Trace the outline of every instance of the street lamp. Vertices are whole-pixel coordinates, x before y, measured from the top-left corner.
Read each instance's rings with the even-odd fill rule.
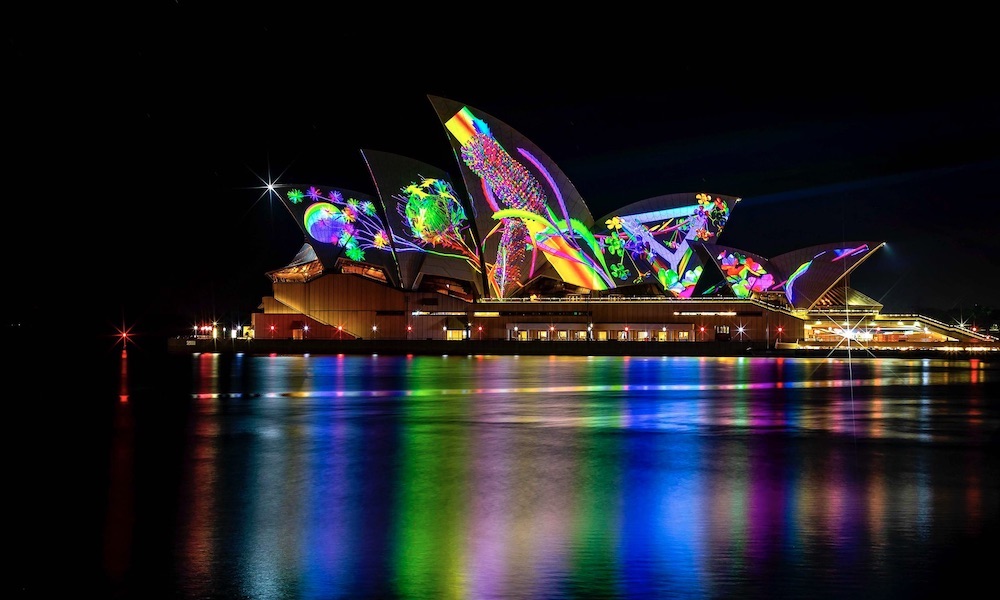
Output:
[[[447,340],[447,329],[448,331],[447,325],[445,325],[442,327],[443,335],[444,339]]]
[[[303,328],[303,338],[305,338],[308,332],[309,328],[309,326],[308,325],[304,325]]]
[[[518,328],[519,327],[515,325],[514,328],[514,337],[515,341],[519,340]]]
[[[482,332],[483,330],[482,325],[479,325],[478,328],[479,334],[480,336],[480,340],[482,340],[482,336],[483,336]]]
[[[377,329],[377,325],[373,325],[372,327],[372,331],[373,339],[376,337]]]

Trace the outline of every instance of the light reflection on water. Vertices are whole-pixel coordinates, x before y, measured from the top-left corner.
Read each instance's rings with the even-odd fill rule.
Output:
[[[823,597],[914,598],[969,580],[972,555],[963,545],[996,528],[999,480],[994,452],[998,424],[997,367],[983,361],[786,359],[756,358],[222,356],[206,354],[183,358],[188,383],[167,394],[125,393],[116,410],[105,556],[110,587],[142,594],[144,583],[127,574],[145,554],[173,548],[162,568],[181,597],[320,598]],[[172,485],[152,484],[175,511],[171,538],[134,536],[135,520],[161,518],[142,505],[147,496],[131,474],[146,467],[130,449],[166,404],[185,406],[184,427],[172,431],[179,475]]]

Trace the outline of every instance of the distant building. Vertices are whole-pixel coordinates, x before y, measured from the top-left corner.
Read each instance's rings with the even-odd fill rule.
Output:
[[[677,193],[641,200],[595,219],[572,183],[547,155],[512,127],[475,108],[439,97],[429,97],[456,155],[461,178],[459,185],[444,170],[400,155],[362,149],[377,195],[320,185],[275,185],[273,189],[302,230],[304,241],[296,256],[285,266],[269,272],[273,290],[252,317],[255,338],[494,339],[592,341],[765,341],[769,343],[835,343],[849,339],[876,343],[966,341],[983,340],[983,335],[919,316],[882,315],[882,305],[849,286],[849,274],[884,244],[874,240],[824,243],[769,258],[721,244],[722,235],[741,199],[705,192]]]

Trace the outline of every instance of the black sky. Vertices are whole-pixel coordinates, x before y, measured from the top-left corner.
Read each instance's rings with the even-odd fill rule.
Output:
[[[285,181],[375,192],[360,153],[362,148],[400,153],[445,169],[458,181],[457,163],[427,95],[448,97],[487,112],[531,139],[568,175],[596,217],[631,202],[668,193],[701,191],[743,197],[720,242],[769,256],[818,243],[872,239],[889,243],[852,274],[852,285],[885,304],[887,312],[997,305],[1000,94],[986,75],[993,62],[974,39],[961,47],[882,43],[864,50],[786,46],[754,53],[749,42],[718,49],[635,36],[583,44],[577,35],[529,45],[513,36],[502,46],[476,44],[455,32],[439,37],[424,29],[385,29],[376,36],[341,18],[335,26],[250,15],[236,24],[176,2],[121,17],[131,26],[93,29],[39,41],[36,30],[11,27],[7,31],[9,212],[4,244],[6,271],[60,291],[55,299],[7,298],[8,314],[51,314],[87,308],[107,321],[187,323],[206,318],[247,318],[270,288],[265,271],[286,265],[304,240],[289,214],[255,188],[269,174]]]

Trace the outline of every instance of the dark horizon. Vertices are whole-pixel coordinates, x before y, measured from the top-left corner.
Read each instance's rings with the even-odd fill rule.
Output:
[[[743,198],[719,242],[769,257],[812,244],[861,239],[888,243],[851,274],[851,286],[885,304],[885,312],[966,312],[993,308],[1000,293],[1000,245],[995,230],[1000,218],[1000,90],[970,83],[959,71],[934,66],[945,57],[931,49],[811,58],[809,67],[738,51],[723,64],[703,58],[641,59],[624,46],[619,53],[651,75],[643,80],[600,71],[615,53],[587,51],[549,55],[546,69],[518,71],[517,86],[488,75],[488,65],[458,50],[415,50],[392,64],[366,56],[337,54],[327,44],[267,19],[235,30],[180,5],[152,8],[142,33],[123,31],[119,48],[53,44],[41,49],[26,31],[10,34],[11,89],[31,90],[65,72],[88,72],[94,83],[81,100],[54,108],[28,94],[14,94],[9,144],[20,150],[9,160],[14,179],[10,220],[37,234],[5,236],[7,269],[42,291],[5,299],[8,315],[44,320],[70,313],[86,314],[98,323],[183,322],[250,314],[270,288],[265,272],[285,266],[304,241],[282,205],[260,194],[264,179],[375,192],[360,152],[363,148],[398,153],[444,169],[459,183],[457,164],[427,96],[443,96],[487,112],[535,142],[567,175],[596,217],[633,202],[665,194],[701,191]],[[968,69],[987,61],[968,55]],[[359,42],[346,30],[342,45]]]

